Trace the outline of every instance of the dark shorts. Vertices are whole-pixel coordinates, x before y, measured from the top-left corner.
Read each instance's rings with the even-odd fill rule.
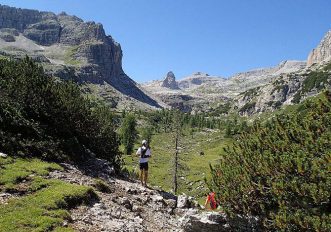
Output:
[[[140,163],[140,170],[148,170],[148,162],[144,162],[146,163]]]

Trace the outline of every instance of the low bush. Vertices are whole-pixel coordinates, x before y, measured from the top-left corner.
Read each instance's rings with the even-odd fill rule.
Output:
[[[223,207],[228,214],[234,213],[256,215],[261,219],[264,228],[268,231],[331,231],[331,225],[331,140],[331,96],[330,92],[325,92],[321,97],[307,101],[299,107],[297,112],[289,115],[281,114],[264,123],[255,122],[248,132],[241,134],[234,146],[225,150],[225,155],[221,156],[220,163],[211,167],[212,175],[210,186],[216,193]]]

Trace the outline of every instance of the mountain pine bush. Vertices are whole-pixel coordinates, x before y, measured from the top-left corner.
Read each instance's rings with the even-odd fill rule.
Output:
[[[242,134],[233,147],[226,149],[226,154],[221,157],[220,163],[211,167],[212,177],[210,186],[215,191],[225,211],[230,214],[235,213],[259,216],[265,230],[272,231],[331,231],[331,116],[331,92],[325,92],[321,97],[308,100],[301,105],[297,112],[288,115],[282,114],[276,116],[264,123],[255,121],[249,132]]]
[[[72,82],[61,82],[45,74],[41,66],[37,65],[31,59],[27,58],[19,61],[0,60],[0,151],[21,156],[31,156],[43,158],[49,160],[82,160],[84,156],[93,152],[97,157],[106,159],[113,163],[115,167],[119,167],[121,160],[121,155],[119,151],[119,140],[116,134],[113,123],[112,114],[108,108],[104,106],[97,106],[82,95],[78,85]]]

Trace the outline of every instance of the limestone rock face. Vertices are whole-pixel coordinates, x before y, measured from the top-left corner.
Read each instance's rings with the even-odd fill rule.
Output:
[[[23,34],[26,37],[36,42],[41,45],[50,45],[55,43],[59,41],[60,36],[61,28],[60,24],[56,21],[54,20],[46,20],[48,21],[37,22],[39,23],[29,25],[24,31]]]
[[[176,81],[174,73],[171,71],[168,72],[166,77],[162,83],[162,85],[160,86],[165,87],[171,89],[179,89],[178,84]]]
[[[307,66],[310,66],[315,63],[320,63],[324,61],[329,61],[331,58],[331,30],[327,32],[327,33],[324,37],[320,43],[317,48],[313,49],[309,55],[307,61]]]
[[[42,15],[39,11],[35,10],[24,10],[7,6],[1,5],[0,6],[0,16],[1,14],[0,21],[0,28],[14,28],[22,32],[27,26],[27,25],[36,23],[42,19]]]

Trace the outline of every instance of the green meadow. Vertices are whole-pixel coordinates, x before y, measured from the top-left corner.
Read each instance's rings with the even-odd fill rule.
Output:
[[[204,130],[199,132],[194,132],[193,136],[185,133],[181,135],[179,142],[179,173],[178,177],[179,181],[179,189],[178,194],[183,193],[195,197],[201,204],[208,189],[205,182],[205,178],[209,179],[211,177],[209,165],[217,162],[223,153],[223,148],[232,144],[232,138],[224,138],[224,133],[217,130]],[[151,144],[152,156],[149,162],[149,184],[153,186],[158,186],[167,191],[171,191],[173,186],[173,173],[175,148],[174,135],[171,133],[161,133],[153,135]],[[134,154],[124,156],[125,166],[131,174],[132,176],[137,177],[139,170],[139,157]],[[140,144],[136,144],[135,151],[139,148]]]

